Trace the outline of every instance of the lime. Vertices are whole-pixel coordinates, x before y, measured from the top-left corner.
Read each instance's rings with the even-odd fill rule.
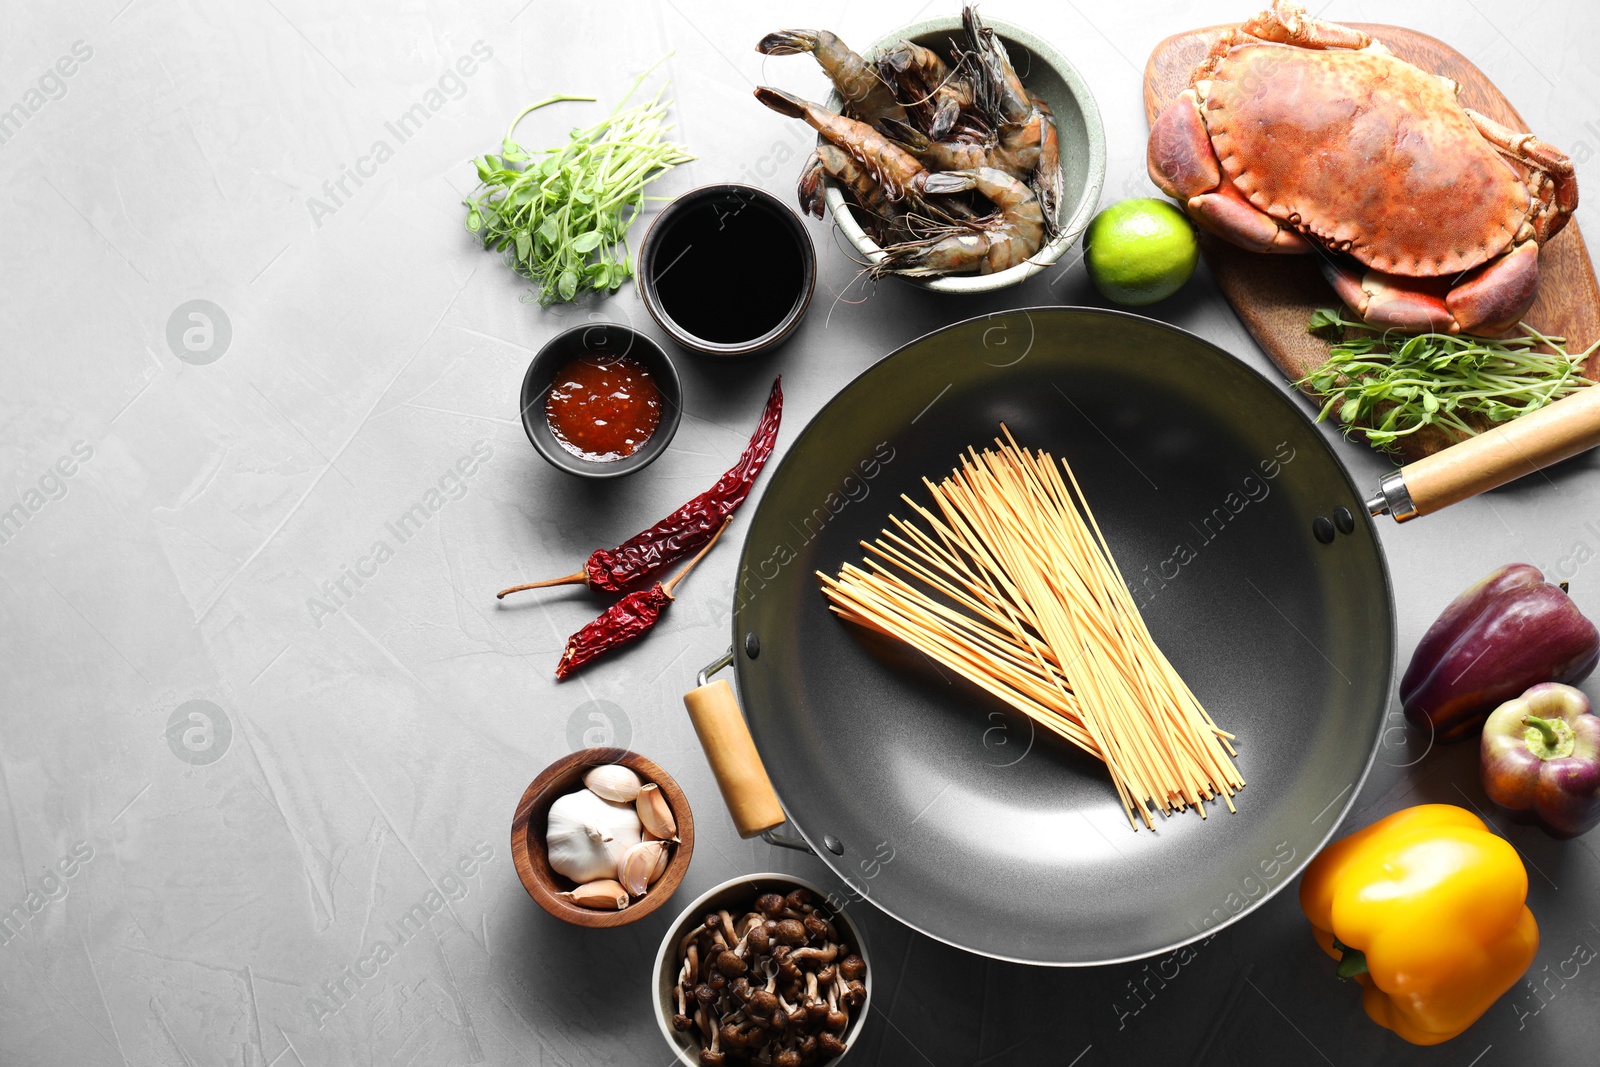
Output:
[[[1111,301],[1125,305],[1146,305],[1168,297],[1182,287],[1192,274],[1198,258],[1198,246],[1192,225],[1182,211],[1167,201],[1151,198],[1124,199],[1100,212],[1092,221],[1085,234],[1085,261],[1090,277],[1101,294]]]

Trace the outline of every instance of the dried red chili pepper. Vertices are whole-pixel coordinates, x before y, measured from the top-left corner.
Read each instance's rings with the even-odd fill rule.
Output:
[[[556,671],[557,680],[563,679],[579,667],[610,650],[638,639],[655,626],[664,610],[673,601],[672,590],[712,548],[731,519],[724,519],[701,549],[680,572],[664,584],[658,582],[649,588],[629,593],[610,606],[599,616],[570,637]]]
[[[513,586],[497,593],[497,599],[514,592],[558,585],[583,583],[595,591],[617,592],[679,560],[707,543],[720,529],[727,518],[744,502],[774,447],[782,414],[781,375],[774,383],[757,428],[737,463],[709,489],[644,531],[614,549],[600,549],[591,554],[583,570],[559,578]]]

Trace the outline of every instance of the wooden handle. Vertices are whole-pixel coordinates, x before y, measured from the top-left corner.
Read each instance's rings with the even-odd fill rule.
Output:
[[[1592,386],[1402,468],[1403,479],[1417,514],[1427,514],[1525,476],[1600,444],[1600,386]]]
[[[742,715],[735,694],[726,680],[718,679],[685,694],[684,701],[704,752],[717,781],[725,803],[742,838],[750,838],[785,823],[786,818]]]

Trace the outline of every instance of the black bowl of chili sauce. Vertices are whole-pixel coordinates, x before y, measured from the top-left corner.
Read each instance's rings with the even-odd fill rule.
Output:
[[[692,351],[711,356],[738,357],[770,349],[788,338],[808,309],[815,285],[816,255],[808,231],[798,215],[777,197],[757,187],[733,182],[700,187],[676,197],[655,219],[638,250],[637,287],[649,313],[673,340]]]
[[[530,364],[521,389],[521,420],[530,441],[541,456],[558,469],[587,478],[610,478],[628,475],[650,464],[665,450],[677,428],[681,414],[682,388],[675,368],[659,344],[627,327],[616,324],[589,324],[566,330],[541,348]]]

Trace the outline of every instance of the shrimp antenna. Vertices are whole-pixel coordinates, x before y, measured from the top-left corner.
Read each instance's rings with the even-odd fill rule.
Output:
[[[869,269],[874,263],[869,259],[864,261],[856,257],[860,251],[848,243],[840,244],[839,239],[842,234],[842,228],[835,218],[830,232],[835,244],[851,261],[864,268]]]
[[[829,305],[829,310],[824,322],[824,330],[830,327],[832,314],[837,305],[842,302],[855,307],[865,303],[872,295],[865,292],[862,298],[858,300],[852,300],[846,299],[845,295],[856,282],[866,277],[870,277],[869,270],[864,269],[857,272],[854,278],[841,290],[835,293],[833,302]]]

